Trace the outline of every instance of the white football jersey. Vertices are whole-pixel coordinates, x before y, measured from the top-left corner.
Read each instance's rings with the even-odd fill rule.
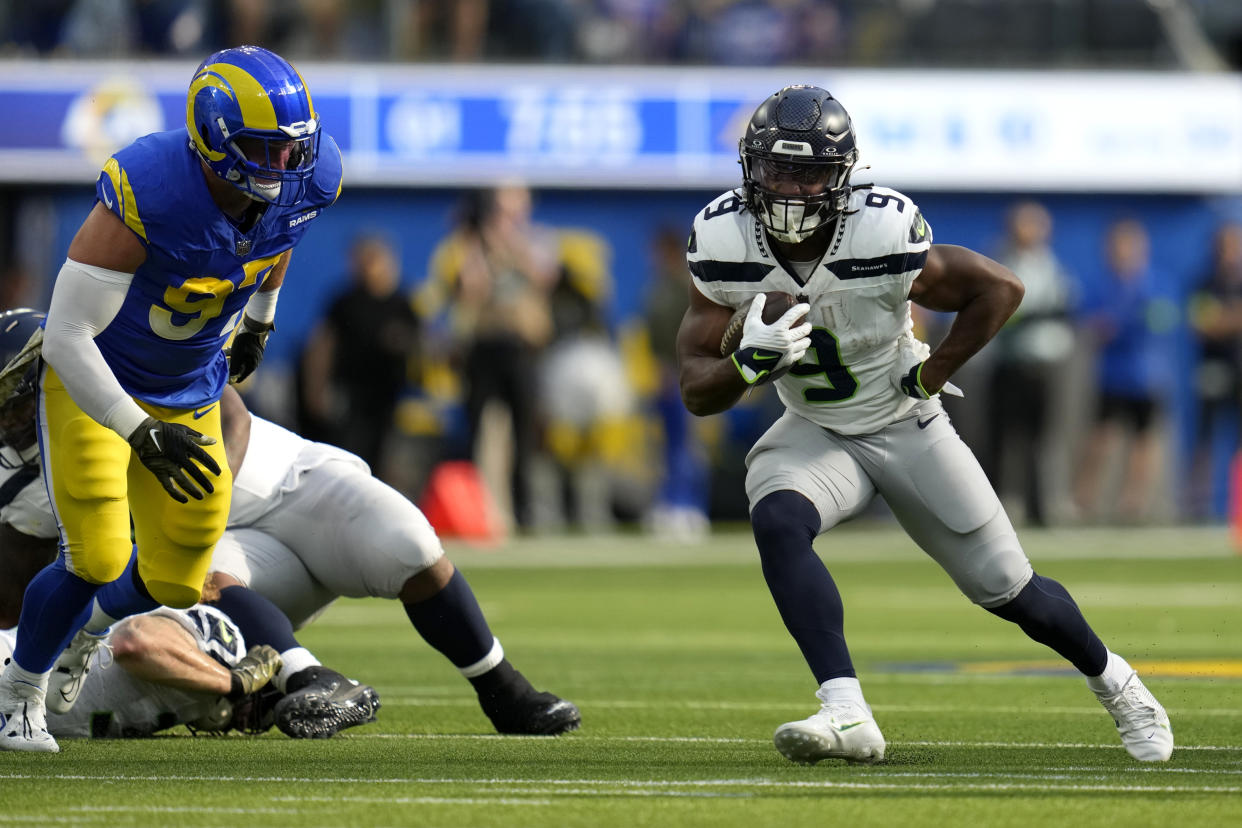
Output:
[[[76,705],[66,714],[48,713],[48,727],[54,736],[62,738],[119,738],[143,736],[184,723],[193,722],[214,712],[219,704],[219,697],[179,689],[138,678],[107,658],[100,662],[104,650],[98,650]],[[196,605],[183,611],[162,607],[151,612],[175,620],[191,635],[200,650],[231,669],[248,651],[243,635],[231,618],[211,606]],[[17,629],[0,630],[0,663],[10,656],[15,646]]]
[[[0,521],[8,524],[23,534],[42,539],[58,539],[58,529],[36,454],[36,462],[30,465],[22,464],[13,451],[3,446],[0,450]]]
[[[774,383],[785,407],[822,427],[847,435],[875,432],[907,413],[916,402],[901,392],[897,383],[902,372],[928,356],[929,348],[914,337],[908,293],[926,260],[933,236],[915,204],[900,192],[872,185],[854,189],[827,253],[805,280],[774,255],[759,220],[745,207],[740,189],[717,196],[695,219],[687,259],[696,288],[711,301],[736,309],[742,307],[760,292],[779,291],[790,293],[809,303],[812,347],[800,363]]]

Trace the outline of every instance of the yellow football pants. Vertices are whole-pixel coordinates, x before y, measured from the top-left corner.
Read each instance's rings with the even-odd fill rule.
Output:
[[[131,556],[131,514],[138,570],[154,600],[170,607],[187,607],[198,601],[214,547],[226,527],[233,479],[225,457],[219,404],[192,410],[162,408],[137,401],[151,416],[166,422],[180,423],[216,439],[216,444],[204,447],[222,469],[218,478],[205,471],[215,491],[181,505],[169,496],[153,473],[141,463],[126,440],[94,420],[78,408],[51,367],[45,366],[41,386],[39,415],[45,473],[60,533],[61,548],[69,571],[92,583],[107,583],[121,576]]]

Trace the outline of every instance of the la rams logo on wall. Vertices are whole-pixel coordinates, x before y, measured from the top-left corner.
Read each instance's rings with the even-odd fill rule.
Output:
[[[249,239],[238,239],[235,244],[235,255],[241,257],[250,254],[253,242]]]
[[[61,128],[61,138],[66,146],[79,148],[96,165],[102,165],[111,154],[144,135],[164,129],[164,118],[157,99],[140,80],[129,77],[110,77],[101,81],[77,97],[70,106]]]

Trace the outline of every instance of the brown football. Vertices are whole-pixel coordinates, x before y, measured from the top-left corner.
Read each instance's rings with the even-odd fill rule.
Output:
[[[738,349],[742,335],[744,324],[751,303],[749,301],[735,311],[730,319],[722,338],[720,348],[721,356],[728,356]],[[767,291],[766,296],[766,303],[763,310],[762,319],[767,325],[777,321],[791,308],[798,303],[798,299],[789,293],[778,291]],[[794,324],[800,324],[805,320],[804,316]]]

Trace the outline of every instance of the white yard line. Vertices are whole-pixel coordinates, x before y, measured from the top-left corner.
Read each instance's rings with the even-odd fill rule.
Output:
[[[801,702],[737,702],[694,700],[590,700],[574,699],[579,708],[624,709],[680,709],[738,711],[784,711],[789,714],[797,714],[808,706]],[[986,713],[1002,715],[1071,715],[1100,716],[1102,711],[1097,705],[1087,704],[1083,706],[999,706],[986,708]],[[433,707],[477,707],[477,700],[460,696],[438,698],[434,697],[391,697],[384,695],[383,702],[384,706]],[[890,713],[959,713],[980,712],[979,706],[947,705],[891,705],[877,704],[871,706],[875,712]],[[1172,716],[1199,716],[1233,718],[1242,717],[1242,709],[1226,708],[1201,708],[1185,709],[1167,708]]]
[[[635,791],[651,795],[687,795],[687,791],[732,789],[732,795],[744,794],[747,790],[871,790],[949,792],[966,790],[987,791],[1162,793],[1241,793],[1242,786],[1222,785],[1170,785],[1064,782],[1055,774],[1044,775],[1027,774],[1004,777],[1035,780],[1030,782],[960,782],[961,777],[973,778],[973,774],[908,774],[922,778],[945,778],[947,783],[888,781],[881,770],[873,781],[817,780],[780,780],[764,778],[676,780],[626,780],[589,778],[555,779],[489,777],[470,778],[414,777],[401,779],[237,777],[183,775],[169,776],[25,774],[0,775],[0,778],[52,778],[72,780],[125,781],[229,781],[243,783],[280,782],[300,782],[318,784],[391,784],[444,786],[465,785],[477,788],[467,799],[493,804],[498,800],[486,795],[489,789],[501,795],[572,795],[611,796]],[[73,806],[87,811],[201,812],[201,807],[133,806]],[[226,808],[216,810],[222,813],[249,813],[264,809]],[[452,796],[429,798],[451,802],[460,799]],[[344,801],[333,796],[324,801]],[[390,802],[395,800],[386,797],[377,801]],[[285,801],[284,796],[272,801]]]

